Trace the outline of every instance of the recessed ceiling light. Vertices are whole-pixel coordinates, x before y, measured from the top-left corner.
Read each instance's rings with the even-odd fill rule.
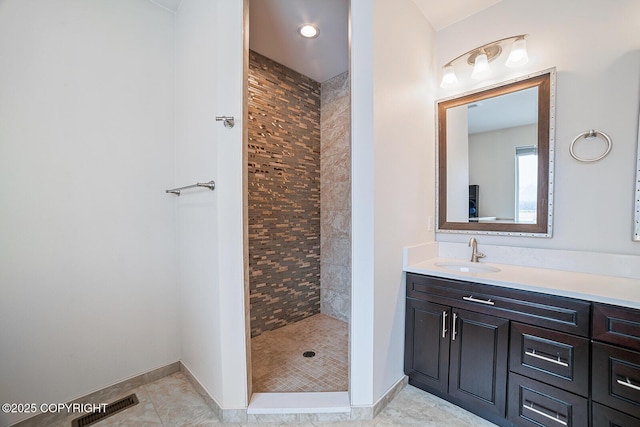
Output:
[[[302,37],[307,38],[314,38],[318,37],[319,33],[319,31],[318,27],[312,24],[304,24],[298,27],[298,32]]]

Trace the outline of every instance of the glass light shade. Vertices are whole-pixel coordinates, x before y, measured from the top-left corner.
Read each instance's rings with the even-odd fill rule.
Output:
[[[304,25],[299,26],[298,31],[301,36],[305,38],[314,38],[318,36],[319,34],[319,30],[315,25],[309,24],[304,24]]]
[[[440,86],[443,88],[451,87],[457,84],[458,82],[454,69],[452,65],[448,65],[444,67],[443,72],[442,80]]]
[[[486,54],[483,53],[478,55],[475,59],[474,66],[471,77],[474,79],[481,79],[490,75],[491,71],[489,66],[488,59]]]
[[[525,64],[529,61],[528,55],[526,47],[526,42],[524,38],[519,38],[514,41],[508,58],[505,64],[508,67],[516,67],[521,66]]]

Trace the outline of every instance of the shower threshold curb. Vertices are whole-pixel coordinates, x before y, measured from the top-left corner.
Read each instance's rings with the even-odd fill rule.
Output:
[[[348,392],[299,392],[297,393],[253,393],[247,411],[247,415],[280,414],[309,414],[332,413],[347,413],[351,412],[351,407]]]

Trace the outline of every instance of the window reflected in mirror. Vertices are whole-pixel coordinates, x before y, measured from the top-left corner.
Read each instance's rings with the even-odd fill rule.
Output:
[[[515,180],[516,184],[515,201],[515,223],[535,223],[537,216],[537,170],[538,158],[536,146],[523,146],[521,147],[516,147],[515,153],[516,167]]]

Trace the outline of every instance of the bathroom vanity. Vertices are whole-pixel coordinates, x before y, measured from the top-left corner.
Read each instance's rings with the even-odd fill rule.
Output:
[[[640,299],[638,295],[638,280],[511,266],[473,272],[474,263],[434,261],[406,269],[406,306],[405,371],[410,384],[439,396],[501,426],[640,426]],[[602,298],[595,292],[584,294],[572,290],[581,277],[586,282],[599,279]],[[617,294],[633,296],[621,305],[610,304]],[[512,279],[519,274],[529,277],[525,280]],[[589,282],[583,289],[594,290]],[[539,288],[527,283],[540,283]]]
[[[485,255],[477,252],[477,239],[470,237],[471,262],[460,261],[459,243],[444,241],[405,248],[406,295],[405,372],[411,384],[446,399],[501,426],[640,427],[640,257],[495,245]],[[552,237],[555,153],[555,112],[556,72],[553,68],[437,101],[436,233],[547,238]],[[640,198],[636,197],[634,240],[638,239],[638,205]],[[609,136],[593,130],[578,137],[604,136],[611,148]],[[478,211],[494,220],[477,220]],[[504,264],[476,262],[480,260],[501,260]],[[508,118],[506,112],[518,112],[517,117]]]

